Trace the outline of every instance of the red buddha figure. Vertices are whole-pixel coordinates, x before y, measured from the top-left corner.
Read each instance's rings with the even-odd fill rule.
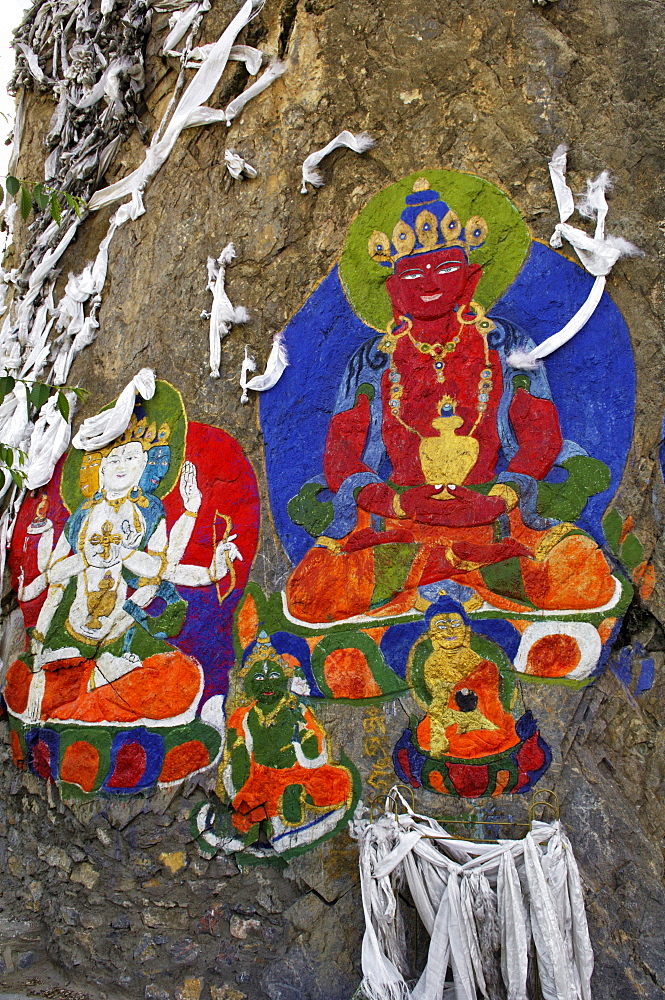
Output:
[[[383,617],[407,611],[416,605],[419,586],[452,580],[469,589],[478,606],[484,600],[503,610],[582,610],[601,607],[614,597],[616,583],[595,541],[573,524],[541,516],[536,509],[538,485],[555,465],[586,452],[563,437],[543,366],[532,372],[511,367],[510,356],[518,348],[529,350],[534,344],[508,321],[486,317],[473,298],[483,270],[468,258],[486,240],[487,224],[477,216],[464,224],[424,179],[416,182],[390,238],[375,231],[369,242],[369,255],[393,271],[385,283],[395,318],[388,333],[366,342],[349,361],[328,432],[323,470],[334,508],[334,520],[292,573],[286,588],[290,613],[305,622],[330,622],[368,613]]]

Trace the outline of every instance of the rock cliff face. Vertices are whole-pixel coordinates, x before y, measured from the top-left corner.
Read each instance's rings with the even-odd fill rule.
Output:
[[[641,557],[630,561],[635,592],[602,675],[588,687],[529,686],[529,703],[554,754],[546,785],[555,789],[580,868],[595,956],[594,997],[655,998],[665,991],[663,852],[665,567],[661,537],[665,514],[665,491],[659,458],[663,418],[663,140],[665,20],[658,0],[560,0],[540,6],[525,0],[394,1],[380,6],[371,0],[269,0],[238,40],[286,61],[287,71],[227,126],[222,123],[186,130],[145,193],[145,214],[116,231],[95,339],[76,359],[68,380],[91,391],[80,417],[97,413],[146,365],[182,393],[188,421],[221,427],[238,441],[256,473],[261,504],[260,539],[249,579],[267,595],[282,589],[292,567],[273,519],[257,393],[243,406],[237,381],[247,343],[262,367],[273,340],[331,271],[357,213],[383,188],[418,171],[455,170],[479,175],[508,194],[537,240],[547,242],[558,219],[546,165],[555,145],[570,144],[568,181],[575,192],[606,167],[615,181],[608,228],[638,245],[645,256],[616,264],[607,286],[630,331],[637,384],[632,438],[619,487],[605,499],[618,518],[617,539],[635,538]],[[149,795],[97,796],[64,801],[55,785],[13,765],[6,714],[0,728],[0,987],[68,981],[94,996],[120,994],[157,1000],[345,1000],[359,986],[362,925],[356,846],[345,831],[280,866],[199,850],[189,814],[216,783],[210,770]],[[405,723],[402,709],[329,700],[316,710],[337,755],[342,747],[366,783],[379,757],[389,757]],[[246,306],[251,320],[223,340],[220,380],[209,376],[206,261],[233,240],[238,258],[227,268],[226,289],[233,303]],[[160,54],[169,15],[155,11],[145,49],[145,86],[137,114],[149,142],[173,94],[180,63]],[[33,182],[41,176],[53,103],[49,95],[26,87],[26,118],[17,175]],[[89,214],[61,261],[56,297],[96,254],[115,206]],[[363,155],[340,149],[322,162],[325,187],[299,194],[301,161],[344,129],[369,132],[377,144]],[[490,812],[518,821],[526,815],[525,797],[446,801],[429,791],[418,800],[433,813]],[[101,186],[122,178],[141,163],[146,151],[137,128],[129,127]],[[213,0],[195,43],[215,42],[237,9],[232,0]],[[208,105],[223,109],[250,81],[243,63],[232,63]],[[5,660],[21,649],[22,629],[11,591],[6,594]],[[231,146],[259,171],[256,180],[233,180],[224,167],[224,151]],[[582,396],[604,375],[601,364],[571,370],[570,392]],[[367,747],[359,721],[378,712],[384,746]],[[5,268],[16,266],[30,233],[20,223]],[[599,402],[592,437],[601,441],[614,424]],[[414,963],[423,961],[424,930],[410,927]],[[551,287],[532,287],[534,311]],[[304,426],[293,430],[309,448]]]

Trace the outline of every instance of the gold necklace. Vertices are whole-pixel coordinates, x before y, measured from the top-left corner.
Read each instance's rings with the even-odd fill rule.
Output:
[[[269,727],[275,723],[276,717],[281,708],[289,705],[289,698],[287,694],[280,699],[275,708],[268,712],[264,712],[256,701],[254,706],[261,725]]]
[[[444,361],[438,356],[442,353],[450,354],[457,348],[463,326],[474,325],[482,338],[485,364],[481,371],[478,383],[476,407],[477,416],[468,436],[472,435],[478,426],[486,411],[493,385],[493,374],[487,339],[488,333],[495,328],[494,323],[486,317],[482,308],[473,301],[470,306],[476,311],[471,319],[464,319],[465,308],[461,307],[457,311],[457,317],[460,322],[460,329],[458,335],[446,344],[419,342],[411,335],[412,322],[408,317],[400,316],[400,321],[406,324],[405,329],[396,334],[396,327],[391,323],[377,348],[390,356],[389,380],[390,384],[390,396],[388,404],[393,417],[406,429],[415,434],[422,440],[424,436],[400,417],[401,401],[404,390],[394,357],[397,345],[405,334],[421,353],[435,356],[434,367],[438,382],[445,382]]]
[[[131,497],[134,487],[126,494],[120,498],[112,499],[107,496],[106,490],[101,490],[101,499],[95,502],[104,501],[117,513],[125,502],[129,502],[143,508],[149,507],[149,501],[144,495],[140,486],[135,488],[137,493],[137,497]]]
[[[444,344],[439,342],[435,343],[421,342],[417,341],[412,335],[410,331],[407,331],[409,338],[418,351],[423,354],[428,355],[432,358],[435,375],[438,382],[442,384],[445,380],[445,355],[453,352],[459,343],[462,327],[461,325],[458,334],[449,341]]]

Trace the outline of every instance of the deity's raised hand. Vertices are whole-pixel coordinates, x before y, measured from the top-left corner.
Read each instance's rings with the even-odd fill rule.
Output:
[[[197,480],[196,469],[192,462],[186,461],[183,465],[179,484],[181,496],[186,510],[192,513],[198,512],[202,499],[202,494],[198,487]]]
[[[233,541],[238,535],[234,533],[228,537],[228,539],[219,543],[216,548],[210,568],[210,575],[212,580],[216,581],[222,578],[227,572],[227,565],[226,558],[232,562],[236,560],[244,561],[238,548]]]

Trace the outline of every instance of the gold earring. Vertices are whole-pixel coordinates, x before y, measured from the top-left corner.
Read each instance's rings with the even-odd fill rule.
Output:
[[[460,306],[456,314],[458,320],[462,326],[467,326],[474,325],[480,334],[485,335],[495,329],[495,325],[491,319],[487,318],[483,307],[477,302],[472,300],[467,308],[475,313],[471,319],[464,319],[464,314],[467,310],[464,306]]]

